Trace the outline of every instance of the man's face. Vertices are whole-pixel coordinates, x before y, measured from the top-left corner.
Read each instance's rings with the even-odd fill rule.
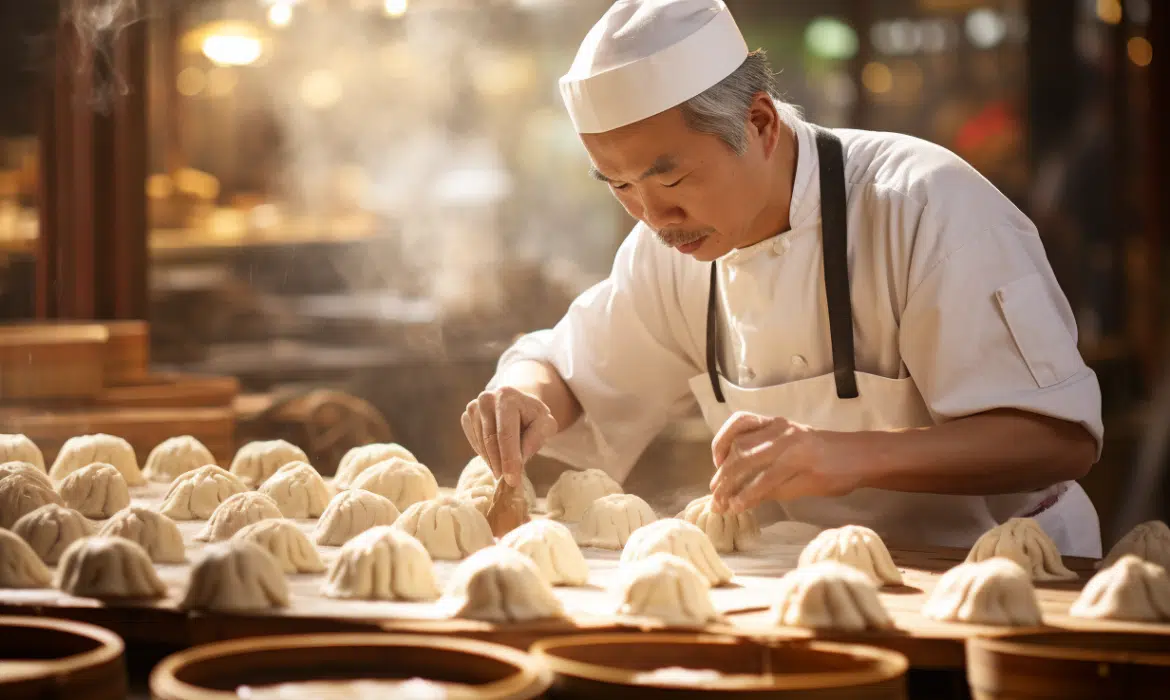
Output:
[[[639,122],[604,133],[582,135],[582,140],[594,164],[590,174],[607,184],[628,213],[653,229],[662,243],[702,261],[711,261],[747,243],[751,233],[750,228],[767,202],[770,182],[764,141],[748,122],[748,150],[742,157],[717,136],[692,130],[685,122],[679,107]]]

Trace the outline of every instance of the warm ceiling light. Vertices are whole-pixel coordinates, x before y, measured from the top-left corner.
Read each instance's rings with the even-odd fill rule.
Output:
[[[384,10],[386,15],[393,18],[402,17],[406,12],[408,8],[408,0],[384,0]]]

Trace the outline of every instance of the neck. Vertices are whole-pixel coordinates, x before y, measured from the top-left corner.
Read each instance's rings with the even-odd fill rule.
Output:
[[[789,125],[780,121],[780,133],[773,164],[773,185],[767,197],[767,203],[750,225],[742,247],[747,247],[790,230],[789,216],[799,149],[796,134]]]

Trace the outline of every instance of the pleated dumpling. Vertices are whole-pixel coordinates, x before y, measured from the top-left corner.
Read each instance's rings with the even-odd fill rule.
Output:
[[[589,571],[586,561],[568,528],[564,524],[548,519],[536,519],[519,526],[500,539],[499,545],[513,549],[531,558],[544,578],[552,585],[581,586],[587,583]]]
[[[370,491],[386,497],[393,502],[400,512],[405,510],[415,503],[433,499],[438,496],[438,485],[436,479],[427,467],[417,462],[395,457],[369,466],[352,481],[352,488]]]
[[[594,501],[585,511],[574,534],[580,546],[615,550],[624,547],[633,532],[642,527],[657,520],[655,513],[645,501],[636,495],[623,493],[604,496]]]
[[[0,480],[0,528],[11,528],[15,522],[25,515],[47,504],[65,505],[57,491],[46,488],[30,477],[20,476],[11,476]]]
[[[22,537],[6,529],[0,529],[0,589],[41,588],[49,586],[52,576],[49,570],[30,546]]]
[[[236,453],[228,470],[251,488],[258,488],[281,467],[291,462],[309,462],[307,455],[298,447],[284,440],[272,440],[268,441],[252,441],[242,446]]]
[[[1080,595],[1070,608],[1070,616],[1083,618],[1151,622],[1170,622],[1170,576],[1163,567],[1128,553],[1097,573],[1086,585]]]
[[[0,463],[13,462],[24,462],[34,465],[40,472],[45,473],[45,464],[42,452],[34,442],[23,434],[0,434]]]
[[[31,480],[41,486],[47,489],[53,490],[54,486],[47,474],[42,470],[38,469],[34,464],[22,461],[11,461],[0,463],[0,481],[11,477]]]
[[[317,471],[310,464],[298,461],[284,464],[264,482],[258,491],[272,498],[285,517],[302,519],[318,517],[323,513],[332,495],[330,489]]]
[[[617,611],[618,615],[653,618],[670,626],[701,627],[720,619],[711,601],[709,580],[689,562],[679,556],[664,552],[658,552],[637,561],[623,563],[617,579],[618,594],[620,602]]]
[[[196,540],[207,542],[226,540],[244,527],[258,521],[269,518],[280,518],[284,516],[271,498],[258,492],[248,491],[230,497],[217,507],[203,529],[195,536]]]
[[[103,463],[112,465],[120,472],[129,486],[137,486],[145,484],[145,479],[139,468],[136,454],[130,443],[121,437],[100,433],[96,434],[79,436],[68,439],[61,448],[49,472],[50,477],[58,483],[74,471],[94,463]]]
[[[417,461],[414,455],[404,447],[396,443],[373,443],[352,448],[344,455],[340,461],[334,477],[334,485],[342,489],[350,487],[354,479],[366,469],[375,464],[395,458],[413,462]]]
[[[610,495],[623,493],[622,486],[605,472],[599,469],[587,469],[581,471],[569,470],[562,473],[550,488],[547,497],[547,506],[549,517],[557,520],[575,522],[581,520],[587,508],[599,498]]]
[[[777,583],[771,613],[773,621],[778,625],[830,630],[855,631],[892,628],[893,622],[879,600],[877,587],[871,577],[852,567],[834,560],[823,560],[788,572]]]
[[[707,495],[690,502],[678,517],[695,525],[707,535],[719,553],[730,553],[738,551],[747,551],[755,547],[760,537],[760,527],[753,511],[745,511],[735,514],[729,512],[717,513],[711,509],[713,496]]]
[[[494,539],[490,526],[485,516],[469,503],[455,497],[442,497],[434,500],[419,502],[409,507],[395,523],[396,527],[417,538],[434,560],[459,560],[479,550],[494,545]]]
[[[78,511],[50,502],[23,516],[13,525],[12,530],[26,541],[41,560],[48,564],[56,564],[66,548],[78,539],[93,534],[94,525]]]
[[[315,547],[295,521],[287,519],[264,519],[243,527],[233,535],[233,539],[247,540],[261,546],[273,556],[286,574],[306,573],[320,573],[326,569]]]
[[[1064,566],[1060,553],[1054,542],[1033,518],[1011,518],[1006,522],[993,528],[981,536],[972,547],[966,559],[970,563],[980,562],[993,557],[1003,557],[1014,561],[1026,570],[1034,581],[1069,580],[1078,578],[1076,574]]]
[[[486,512],[486,502],[490,500],[498,480],[494,475],[489,465],[480,457],[476,456],[469,461],[459,476],[456,488],[456,495],[462,498],[475,501],[477,506],[482,512]],[[530,510],[536,505],[536,495],[534,487],[527,474],[522,474],[522,484],[524,496]],[[480,499],[484,499],[484,503],[480,503]]]
[[[339,546],[366,530],[376,526],[394,524],[401,514],[390,500],[377,494],[363,490],[344,490],[333,497],[314,529],[314,540],[318,545]]]
[[[476,551],[457,566],[444,592],[442,606],[453,617],[501,623],[557,618],[564,617],[564,608],[551,587],[540,575],[531,559],[507,547],[491,546]]]
[[[289,604],[289,593],[286,580],[278,562],[268,551],[251,541],[235,538],[206,547],[192,568],[185,595],[179,606],[182,610],[233,611],[260,610],[285,607]]]
[[[58,589],[75,596],[102,599],[156,599],[166,596],[166,587],[158,576],[146,551],[135,542],[121,537],[85,537],[75,541],[62,554],[54,582]]]
[[[623,565],[646,558],[658,552],[664,552],[678,556],[692,564],[708,581],[713,587],[730,582],[733,576],[731,569],[722,561],[708,537],[696,526],[686,521],[674,518],[667,518],[647,525],[633,532],[622,551],[621,560]]]
[[[169,438],[155,446],[148,455],[143,470],[143,476],[151,482],[170,483],[179,476],[203,466],[215,464],[215,458],[202,442],[190,435],[184,435]]]
[[[938,620],[1002,626],[1033,626],[1041,624],[1042,616],[1030,576],[1016,561],[999,556],[976,562],[967,562],[950,569],[942,576],[923,607],[923,616]]]
[[[842,527],[826,530],[817,535],[801,552],[797,566],[802,567],[825,560],[834,560],[848,565],[870,576],[877,585],[902,585],[902,574],[895,565],[885,544],[871,528],[855,525],[847,525]]]
[[[128,486],[121,472],[112,465],[104,463],[94,463],[71,472],[59,485],[59,493],[68,506],[77,510],[87,517],[101,519],[107,518],[131,504]]]
[[[344,544],[328,572],[322,592],[326,597],[342,599],[431,601],[439,596],[430,555],[416,538],[392,526],[377,526],[364,531]]]
[[[1160,566],[1170,571],[1170,529],[1164,521],[1152,520],[1137,525],[1118,541],[1110,550],[1100,565],[1102,569],[1109,567],[1127,555],[1133,555],[1143,560]]]
[[[184,473],[173,481],[163,500],[160,512],[175,520],[200,520],[209,518],[220,504],[233,496],[248,491],[248,487],[237,477],[226,470],[214,465],[206,465],[189,472]]]
[[[165,515],[140,506],[130,506],[114,515],[101,526],[97,535],[107,537],[122,537],[138,543],[154,563],[182,563],[186,561],[184,544],[181,533],[176,523]]]

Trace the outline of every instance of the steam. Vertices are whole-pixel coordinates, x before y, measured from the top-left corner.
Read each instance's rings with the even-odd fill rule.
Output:
[[[136,23],[145,21],[149,16],[136,0],[95,0],[91,3],[65,2],[62,9],[63,19],[75,29],[78,41],[76,74],[80,77],[92,75],[90,107],[99,113],[107,114],[116,99],[129,94],[129,86],[125,77],[118,72],[115,61],[115,45],[122,32]]]

